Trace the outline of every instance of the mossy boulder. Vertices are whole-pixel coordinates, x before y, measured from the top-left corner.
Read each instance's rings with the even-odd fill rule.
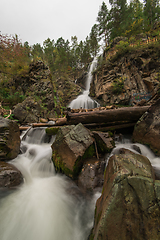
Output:
[[[132,240],[130,239],[147,240],[160,239],[160,234],[159,230],[160,222],[160,181],[156,180],[154,174],[152,167],[148,159],[140,154],[136,154],[127,149],[121,149],[119,153],[110,157],[105,173],[105,178],[101,197],[98,200],[96,204],[95,219],[94,227],[89,238],[91,240],[109,239],[120,240]]]
[[[46,128],[46,131],[47,135],[56,135],[60,127],[54,126],[56,127],[50,127]]]
[[[52,154],[54,164],[57,171],[65,174],[70,177],[75,179],[78,175],[81,170],[83,163],[84,160],[88,158],[93,156],[95,154],[94,139],[91,132],[80,123],[81,124],[75,125],[77,126],[73,125],[62,127],[58,130],[55,141],[52,145],[53,155]]]
[[[17,123],[11,120],[0,117],[0,161],[7,161],[16,158],[19,153],[20,149],[20,132]]]

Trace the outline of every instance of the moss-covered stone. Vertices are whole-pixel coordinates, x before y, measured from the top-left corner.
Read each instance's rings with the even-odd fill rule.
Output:
[[[72,171],[68,168],[65,166],[65,164],[59,155],[55,152],[53,152],[52,157],[53,162],[55,167],[56,172],[62,173],[66,175],[67,176],[72,177],[73,175],[73,171]]]
[[[54,126],[56,127],[49,127],[45,129],[47,130],[45,130],[48,135],[56,135],[60,127]]]
[[[52,146],[53,152],[53,161],[58,172],[62,172],[68,176],[73,178],[77,178],[77,177],[80,172],[83,165],[84,158],[85,159],[91,157],[95,154],[94,141],[93,136],[92,138],[92,133],[87,129],[80,123],[81,124],[62,127],[58,130],[55,141]]]
[[[129,240],[133,239],[144,240],[160,239],[159,225],[160,223],[160,210],[159,205],[160,196],[159,198],[160,186],[159,181],[155,181],[154,172],[148,159],[140,154],[136,154],[126,149],[121,149],[121,154],[113,155],[109,160],[105,173],[105,177],[103,191],[101,196],[96,202],[95,223],[90,240],[112,239],[117,240]]]

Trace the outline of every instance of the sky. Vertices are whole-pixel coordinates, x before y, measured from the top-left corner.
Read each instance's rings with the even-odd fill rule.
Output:
[[[56,40],[61,37],[65,39],[71,41],[71,36],[77,36],[78,41],[84,41],[87,36],[90,32],[92,27],[96,22],[96,18],[97,18],[100,7],[102,4],[103,0],[42,0],[0,0],[0,30],[1,34],[5,34],[12,35],[17,34],[19,38],[22,42],[28,41],[30,46],[31,45],[38,43],[42,45],[44,41],[48,38],[52,40]],[[109,9],[109,0],[104,1]]]

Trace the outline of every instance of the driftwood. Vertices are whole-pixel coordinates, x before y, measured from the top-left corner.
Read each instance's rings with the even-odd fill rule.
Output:
[[[67,112],[67,117],[66,115],[67,120],[67,124],[77,124],[81,122],[82,124],[95,123],[108,123],[112,122],[125,121],[134,123],[135,122],[148,110],[149,106],[142,106],[140,107],[126,107],[122,108],[114,109],[99,111],[85,112],[75,113]]]

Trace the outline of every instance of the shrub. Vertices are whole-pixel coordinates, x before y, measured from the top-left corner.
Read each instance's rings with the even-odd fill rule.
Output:
[[[123,92],[124,86],[124,81],[125,79],[121,77],[122,78],[117,79],[116,78],[112,84],[112,92],[113,94],[117,94],[117,95]]]

